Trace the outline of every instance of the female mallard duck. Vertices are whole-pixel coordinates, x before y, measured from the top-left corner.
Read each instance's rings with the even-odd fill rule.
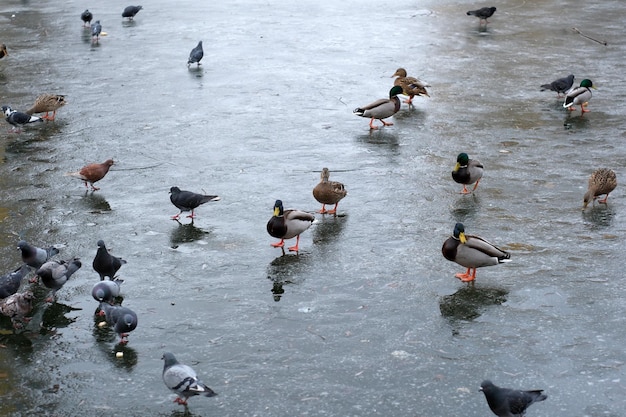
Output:
[[[41,118],[48,120],[54,121],[56,113],[56,110],[63,106],[67,103],[64,95],[43,94],[36,98],[34,105],[25,112],[31,115],[35,113],[47,113]],[[52,112],[52,116],[49,116],[49,112]]]
[[[561,93],[565,94],[572,88],[574,81],[575,76],[572,74],[566,77],[560,78],[548,84],[544,84],[540,86],[541,91],[549,90],[557,92],[557,98],[561,98]]]
[[[409,99],[404,101],[405,103],[412,104],[412,100],[414,96],[425,96],[430,97],[426,89],[427,85],[424,84],[419,80],[413,77],[407,77],[407,71],[403,68],[398,68],[391,78],[397,77],[394,81],[394,86],[401,86],[403,90],[403,94],[409,97]]]
[[[347,192],[342,183],[334,181],[329,181],[329,176],[330,174],[328,168],[323,168],[320,182],[313,188],[313,196],[318,202],[323,204],[322,209],[318,212],[325,215],[325,213],[332,214],[336,214],[338,202],[346,196]],[[325,204],[335,204],[334,208],[331,210],[325,210]]]
[[[460,153],[457,158],[457,162],[452,172],[452,177],[454,181],[463,185],[463,189],[460,194],[466,194],[470,193],[465,186],[475,183],[471,193],[477,189],[479,182],[483,175],[484,168],[482,164],[477,160],[470,159],[466,153]]]
[[[510,262],[511,255],[480,237],[472,235],[466,235],[463,223],[456,223],[453,234],[444,243],[442,249],[443,256],[447,259],[467,268],[467,273],[458,273],[454,275],[464,282],[474,281],[476,277],[476,269],[479,267],[491,266],[506,262]],[[471,268],[474,272],[470,275]]]
[[[606,194],[605,198],[597,201],[606,204],[609,193],[613,191],[617,185],[616,173],[612,170],[607,168],[600,168],[593,172],[590,177],[588,183],[588,189],[584,196],[583,203],[583,210],[585,209],[590,201],[594,201],[598,196]]]
[[[590,112],[585,107],[592,96],[591,88],[594,88],[591,80],[585,79],[581,81],[580,86],[574,89],[567,94],[563,106],[564,108],[568,108],[570,111],[574,111],[575,109],[574,105],[579,104],[581,107],[581,113]]]
[[[8,56],[8,52],[5,44],[0,44],[0,59],[6,56]]]
[[[315,216],[309,213],[293,209],[284,210],[283,205],[281,200],[276,200],[272,217],[267,224],[267,232],[273,237],[281,239],[280,242],[272,243],[271,246],[284,248],[284,239],[297,238],[296,245],[288,248],[288,250],[298,252],[299,248],[299,235],[310,227],[315,220]]]
[[[389,99],[380,99],[362,107],[358,108],[352,112],[359,116],[371,118],[369,125],[372,130],[378,129],[373,123],[375,119],[380,120],[384,126],[389,126],[394,124],[383,120],[384,119],[390,117],[399,111],[401,104],[397,95],[402,93],[403,89],[399,86],[394,86],[389,93]]]

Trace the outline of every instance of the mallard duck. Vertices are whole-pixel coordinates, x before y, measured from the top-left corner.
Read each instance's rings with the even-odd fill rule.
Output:
[[[557,97],[559,98],[561,97],[561,93],[566,94],[568,90],[572,88],[575,76],[572,74],[566,77],[560,78],[548,84],[544,84],[540,86],[541,91],[549,90],[557,92]]]
[[[393,86],[389,93],[389,99],[379,99],[365,106],[357,108],[352,112],[359,116],[371,118],[369,125],[372,130],[379,129],[373,123],[375,119],[380,120],[384,126],[389,126],[394,124],[383,120],[384,119],[390,117],[399,111],[401,104],[397,95],[402,94],[403,90],[401,86]]]
[[[90,184],[93,192],[100,189],[94,186],[94,183],[104,178],[104,177],[108,172],[110,168],[114,163],[113,159],[109,159],[101,163],[93,163],[83,166],[79,171],[66,173],[65,176],[70,176],[82,180],[86,188],[88,189]]]
[[[87,9],[81,14],[81,19],[84,23],[83,22],[83,27],[89,27],[93,18],[93,14]]]
[[[585,209],[590,201],[595,201],[596,198],[601,195],[606,195],[604,199],[598,200],[599,203],[606,204],[609,193],[615,189],[617,185],[617,181],[615,172],[608,168],[600,168],[593,172],[590,177],[588,183],[588,189],[583,198],[583,210]]]
[[[6,56],[8,56],[8,53],[7,48],[5,44],[0,44],[0,59]]]
[[[579,104],[581,107],[581,113],[590,112],[585,107],[592,96],[591,88],[595,89],[591,80],[587,79],[583,79],[580,84],[580,86],[567,93],[563,107],[567,108],[571,111],[574,111],[575,109],[574,105]]]
[[[456,223],[453,234],[444,243],[442,249],[443,256],[447,259],[467,268],[467,272],[454,274],[456,277],[465,282],[474,281],[476,276],[476,268],[495,265],[506,262],[510,262],[511,255],[480,237],[472,235],[466,235],[463,223]],[[470,275],[471,268],[474,272]]]
[[[68,103],[67,102],[64,95],[42,94],[36,98],[34,105],[30,109],[25,112],[30,115],[37,113],[46,113],[42,118],[46,120],[54,121],[56,114],[56,110]],[[51,116],[49,116],[49,112],[53,112]]]
[[[475,184],[471,192],[472,192],[475,191],[483,175],[484,167],[478,160],[469,159],[468,153],[460,153],[457,157],[457,161],[452,173],[452,177],[454,181],[463,185],[463,189],[460,194],[466,194],[471,193],[467,190],[466,185]]]
[[[430,97],[426,89],[427,85],[424,84],[419,80],[413,77],[407,77],[407,71],[403,68],[398,68],[391,78],[397,77],[394,81],[394,86],[401,86],[403,90],[403,94],[409,97],[409,99],[404,101],[405,103],[412,104],[412,100],[414,96],[425,96]]]
[[[479,25],[482,24],[483,19],[485,22],[485,26],[488,22],[488,18],[492,16],[495,12],[496,11],[496,7],[484,7],[479,9],[467,12],[467,15],[473,15],[479,18]]]
[[[267,232],[273,237],[281,239],[280,242],[272,243],[271,246],[284,248],[284,239],[297,238],[296,245],[288,248],[288,250],[298,252],[299,248],[299,237],[301,233],[305,231],[311,226],[315,219],[314,215],[303,211],[292,209],[284,210],[282,200],[276,200],[272,217],[267,224]]]
[[[342,183],[334,181],[329,181],[329,176],[330,174],[328,168],[323,168],[320,182],[313,188],[313,197],[319,202],[323,204],[322,209],[318,212],[325,215],[325,213],[332,214],[336,214],[338,202],[346,196],[347,192]],[[334,208],[331,210],[325,210],[325,204],[335,204]]]

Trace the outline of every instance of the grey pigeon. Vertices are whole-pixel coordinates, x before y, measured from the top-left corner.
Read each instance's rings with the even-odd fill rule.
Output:
[[[191,215],[186,216],[193,219],[195,217],[194,212],[195,209],[202,204],[212,201],[219,201],[221,198],[215,195],[205,195],[187,191],[182,191],[177,187],[170,187],[170,201],[181,211],[172,217],[172,219],[178,219],[183,212],[191,211]]]
[[[78,258],[73,259],[68,261],[60,260],[62,261],[49,261],[45,263],[36,271],[36,275],[40,277],[43,283],[47,288],[52,289],[53,292],[50,301],[56,293],[82,265],[82,264]]]
[[[0,312],[11,319],[14,327],[21,327],[21,322],[29,320],[24,317],[32,310],[32,301],[34,297],[33,293],[27,290],[27,291],[14,294],[4,299],[0,300]]]
[[[22,126],[32,123],[43,122],[43,119],[40,117],[30,115],[26,113],[15,111],[11,107],[7,106],[3,106],[2,109],[6,117],[5,120],[13,126],[14,131],[19,132]]]
[[[207,397],[211,397],[217,395],[214,391],[199,380],[198,379],[195,371],[189,366],[179,363],[172,353],[167,352],[163,354],[164,366],[162,376],[164,383],[169,389],[179,396],[173,401],[182,405],[187,405],[187,399],[196,395],[202,395]]]
[[[572,88],[574,81],[575,75],[571,74],[566,77],[560,78],[548,84],[541,85],[541,91],[549,90],[557,92],[557,97],[560,97],[561,94],[565,94]]]
[[[87,9],[81,14],[81,20],[84,22],[83,27],[88,26],[90,26],[93,16],[91,12]]]
[[[127,337],[129,333],[135,329],[138,323],[138,321],[136,313],[130,309],[126,307],[110,305],[108,302],[100,302],[100,315],[104,315],[106,322],[120,337],[120,344],[124,344],[128,343]]]
[[[21,250],[22,259],[27,265],[37,269],[39,268],[53,256],[59,253],[59,250],[53,246],[46,249],[44,249],[30,245],[26,241],[20,240],[18,244],[17,248]]]
[[[489,379],[482,382],[480,390],[484,393],[488,404],[493,413],[499,417],[522,417],[529,406],[535,402],[544,401],[548,395],[542,394],[543,390],[535,390],[525,391],[496,387]]]
[[[102,27],[100,22],[98,19],[96,22],[91,25],[91,28],[92,40],[94,39],[92,38],[96,38],[96,42],[97,42],[99,41],[99,37],[102,31]]]
[[[484,19],[486,25],[488,23],[487,19],[492,16],[495,12],[496,11],[496,7],[485,7],[475,10],[466,12],[467,15],[472,15],[478,17],[480,20],[479,24],[480,22],[481,24]]]
[[[106,276],[111,279],[115,279],[115,275],[122,265],[127,263],[126,260],[110,255],[103,240],[99,240],[97,243],[98,249],[92,264],[93,268],[100,276],[101,280],[104,280]]]
[[[30,272],[30,268],[25,264],[21,266],[21,267],[10,273],[0,276],[0,299],[6,298],[16,293],[18,290],[24,277]]]
[[[203,52],[202,41],[199,41],[198,45],[192,49],[189,56],[188,63],[187,62],[188,67],[193,63],[197,63],[197,66],[201,65],[200,61],[203,57]]]
[[[113,280],[106,280],[100,281],[95,284],[92,289],[92,296],[96,301],[103,302],[112,303],[114,299],[120,295],[120,284],[124,281],[117,279]]]
[[[122,17],[127,17],[132,21],[135,15],[142,9],[142,5],[136,6],[134,6],[130,5],[132,6],[127,6],[124,10],[122,14]]]

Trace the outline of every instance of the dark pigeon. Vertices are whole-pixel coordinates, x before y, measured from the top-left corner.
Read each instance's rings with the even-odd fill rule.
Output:
[[[30,272],[30,268],[25,264],[21,266],[21,267],[10,273],[0,276],[0,299],[6,298],[14,294],[18,291],[24,277]]]
[[[164,366],[162,376],[165,385],[179,396],[173,401],[179,404],[186,405],[188,398],[197,395],[202,395],[207,397],[211,397],[217,395],[214,391],[199,380],[198,379],[195,371],[189,366],[179,363],[172,353],[167,352],[163,354]]]
[[[193,219],[195,217],[194,210],[202,204],[212,201],[219,201],[221,198],[215,195],[205,195],[187,191],[182,191],[177,187],[171,187],[170,192],[170,200],[180,211],[179,213],[172,217],[172,219],[178,219],[183,212],[191,211],[191,215],[186,216]]]
[[[142,6],[141,5],[137,6],[134,6],[130,5],[132,6],[127,6],[124,10],[122,14],[122,17],[126,18],[126,17],[130,19],[128,20],[133,20],[134,16],[141,10],[142,10]]]
[[[137,327],[138,321],[136,313],[130,309],[126,307],[110,305],[108,302],[100,302],[100,315],[104,314],[106,322],[120,337],[120,344],[124,344],[128,343],[127,336],[128,338],[129,333]]]
[[[36,271],[36,275],[40,277],[44,285],[48,288],[52,290],[52,295],[49,300],[53,299],[56,293],[82,265],[82,264],[78,258],[67,261],[49,261],[45,263]]]
[[[59,253],[58,249],[52,246],[46,249],[44,249],[33,246],[22,240],[18,242],[18,249],[21,250],[21,254],[23,262],[29,266],[38,269],[53,256]]]
[[[20,131],[21,127],[31,123],[42,122],[44,120],[40,117],[29,115],[29,114],[12,110],[12,108],[8,106],[3,106],[2,109],[6,117],[6,121],[13,126],[13,129],[18,132]]]
[[[548,395],[542,394],[543,390],[535,390],[525,391],[496,387],[489,379],[482,382],[480,389],[484,394],[488,404],[493,413],[499,417],[522,417],[528,407],[532,404],[546,399]]]
[[[192,49],[189,56],[188,63],[187,62],[188,67],[193,63],[197,63],[197,66],[201,65],[200,61],[203,57],[203,52],[202,41],[199,41],[198,45]]]
[[[557,92],[557,96],[560,97],[561,94],[565,94],[572,88],[574,81],[575,75],[571,74],[566,77],[560,78],[548,84],[541,85],[541,91],[549,90]]]
[[[116,297],[120,296],[120,284],[124,281],[117,279],[115,280],[105,280],[98,282],[93,286],[92,291],[92,296],[96,301],[103,302],[112,303]]]
[[[15,328],[22,327],[22,322],[29,321],[25,317],[32,309],[32,301],[34,297],[33,293],[27,290],[27,291],[16,293],[6,298],[0,300],[0,313],[1,313],[10,318]]]
[[[99,37],[102,31],[102,27],[100,22],[98,19],[96,22],[91,25],[91,28],[92,40],[94,39],[92,38],[96,38],[96,42],[97,42],[99,41]]]
[[[495,12],[496,11],[496,7],[484,7],[479,9],[467,12],[467,15],[471,15],[475,16],[479,18],[481,22],[484,20],[486,25],[487,19],[492,16]]]
[[[103,280],[108,276],[111,280],[115,279],[115,275],[122,265],[127,263],[126,260],[110,255],[103,240],[99,240],[97,243],[98,249],[92,264],[93,268],[100,276],[101,280]]]
[[[91,22],[93,18],[93,14],[87,9],[81,14],[81,20],[84,22],[83,27],[88,26],[90,26]]]

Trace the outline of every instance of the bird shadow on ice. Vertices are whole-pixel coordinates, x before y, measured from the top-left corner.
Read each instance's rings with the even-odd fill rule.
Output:
[[[188,68],[188,72],[191,77],[196,78],[202,78],[204,74],[204,70],[203,70],[202,66],[198,66],[194,64],[193,64]]]
[[[176,220],[177,225],[173,228],[170,235],[170,239],[171,247],[175,249],[181,244],[185,243],[189,243],[200,240],[204,238],[212,232],[196,227],[192,219],[191,223],[184,224]]]
[[[91,213],[99,213],[111,211],[111,207],[108,202],[102,194],[92,191],[86,190],[84,194],[80,200],[81,204]]]
[[[301,283],[302,279],[300,277],[302,270],[307,264],[308,256],[304,254],[290,256],[282,255],[274,259],[267,267],[267,279],[272,282],[272,287],[271,292],[273,295],[274,301],[280,301],[285,292],[284,287],[285,285]]]
[[[44,308],[41,318],[41,327],[40,332],[41,334],[50,333],[54,334],[58,328],[65,328],[76,321],[78,317],[67,317],[66,314],[74,311],[82,310],[79,308],[75,308],[68,305],[59,303],[55,301]]]
[[[598,203],[594,202],[593,205],[581,213],[586,226],[593,230],[606,228],[612,225],[616,213],[613,207],[609,204]]]
[[[507,299],[508,291],[502,288],[494,287],[482,286],[472,283],[465,285],[453,294],[442,296],[439,301],[441,315],[446,318],[453,327],[453,335],[459,334],[459,327],[461,323],[471,321],[481,316],[483,311],[488,307],[504,303]]]
[[[589,127],[589,118],[581,114],[580,110],[574,111],[565,110],[566,112],[566,116],[564,120],[563,125],[565,130],[570,130],[585,129]]]
[[[480,202],[480,198],[474,193],[467,195],[462,195],[458,198],[456,200],[454,204],[450,209],[450,213],[454,221],[457,222],[465,223],[475,218],[481,206]]]
[[[322,215],[322,219],[318,221],[313,232],[313,242],[318,245],[322,245],[330,243],[337,240],[337,239],[342,233],[344,227],[347,221],[347,216],[342,214],[336,215],[329,215]]]

